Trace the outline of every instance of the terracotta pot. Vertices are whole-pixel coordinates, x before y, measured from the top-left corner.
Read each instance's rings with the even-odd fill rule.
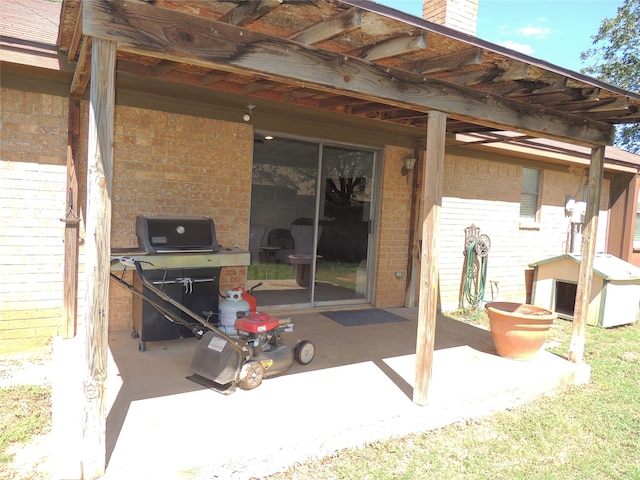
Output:
[[[497,352],[501,356],[512,359],[521,360],[529,360],[535,356],[546,340],[548,331],[556,318],[557,314],[546,309],[527,304],[511,302],[493,302],[485,305],[490,321],[490,328]]]

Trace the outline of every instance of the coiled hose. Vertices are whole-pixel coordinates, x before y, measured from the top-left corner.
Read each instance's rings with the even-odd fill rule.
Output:
[[[466,251],[466,258],[465,279],[463,287],[462,305],[464,314],[466,318],[473,320],[477,319],[481,313],[480,304],[485,301],[484,297],[485,295],[488,261],[488,245],[484,244],[482,239],[469,242]],[[496,282],[491,282],[492,288],[492,301],[498,296],[498,287]]]

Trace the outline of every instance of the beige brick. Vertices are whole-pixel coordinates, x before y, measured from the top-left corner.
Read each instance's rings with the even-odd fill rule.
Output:
[[[40,337],[36,338],[19,338],[3,339],[0,343],[0,355],[8,355],[31,352],[40,351],[44,349],[50,349],[51,341],[51,337]]]

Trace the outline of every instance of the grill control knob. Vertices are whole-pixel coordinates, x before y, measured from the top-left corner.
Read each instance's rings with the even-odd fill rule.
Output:
[[[180,225],[176,228],[178,234],[183,234],[185,233],[185,229],[184,226]]]

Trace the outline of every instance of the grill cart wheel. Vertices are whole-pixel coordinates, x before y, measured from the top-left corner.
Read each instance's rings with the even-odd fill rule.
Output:
[[[240,372],[238,385],[241,389],[248,390],[254,389],[260,385],[264,377],[264,369],[259,361],[249,361],[243,365]]]
[[[315,354],[315,347],[313,343],[306,340],[299,343],[295,348],[295,357],[298,362],[302,365],[306,365],[310,363],[313,359]]]

